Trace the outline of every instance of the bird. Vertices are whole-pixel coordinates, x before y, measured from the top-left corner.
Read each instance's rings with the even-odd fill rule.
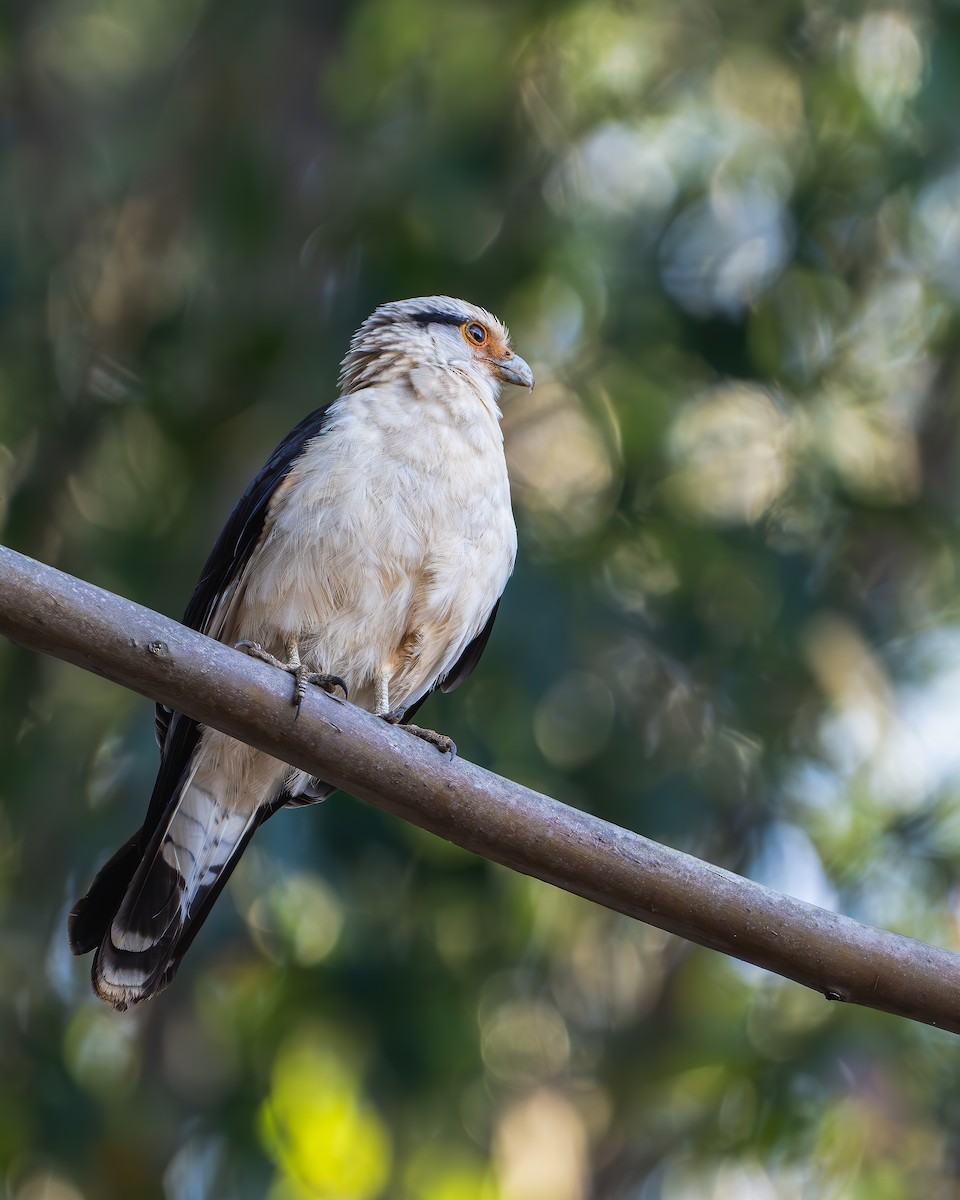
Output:
[[[451,296],[432,296],[383,303],[356,329],[340,368],[338,397],[308,415],[282,440],[238,501],[206,561],[182,623],[293,674],[294,719],[312,683],[454,753],[451,741],[410,721],[432,690],[454,691],[470,676],[487,644],[504,590],[514,568],[517,544],[498,403],[503,383],[534,388],[532,369],[512,348],[508,329],[487,310]],[[323,801],[334,787],[178,712],[158,704],[155,723],[161,762],[143,825],[101,869],[69,915],[68,934],[73,954],[93,953],[92,988],[103,1001],[121,1011],[165,989],[258,826],[280,809]]]

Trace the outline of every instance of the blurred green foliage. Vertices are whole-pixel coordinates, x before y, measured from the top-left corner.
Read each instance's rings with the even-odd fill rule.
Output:
[[[350,332],[380,301],[436,292],[459,294],[501,313],[539,377],[535,393],[504,398],[522,556],[482,669],[461,694],[431,703],[426,717],[491,769],[788,891],[950,948],[960,941],[958,454],[960,267],[960,10],[944,0],[881,6],[813,0],[621,0],[451,4],[436,0],[138,0],[9,0],[0,14],[0,522],[8,544],[175,616],[231,503],[282,434],[331,391]],[[148,705],[91,675],[0,645],[0,1174],[9,1200],[256,1200],[649,1200],[955,1196],[960,1188],[960,1089],[955,1038],[823,999],[475,859],[343,796],[264,828],[168,994],[123,1016],[98,1006],[65,943],[65,912],[104,855],[139,824],[156,763]]]

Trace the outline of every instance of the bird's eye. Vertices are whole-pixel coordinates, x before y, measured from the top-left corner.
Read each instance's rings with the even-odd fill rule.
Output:
[[[488,337],[488,331],[484,326],[476,322],[468,322],[461,327],[461,331],[466,340],[477,347],[482,347],[487,343]]]

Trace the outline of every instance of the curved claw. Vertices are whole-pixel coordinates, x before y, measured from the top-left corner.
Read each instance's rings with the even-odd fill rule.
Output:
[[[393,712],[383,717],[389,724],[394,724],[433,746],[441,753],[449,756],[451,760],[457,756],[457,748],[455,742],[447,735],[413,724],[404,724],[402,720],[402,713]]]
[[[453,739],[446,735],[414,725],[402,726],[415,736],[434,746],[441,754],[445,754],[452,760],[457,756],[457,748]]]
[[[313,684],[319,687],[338,702],[346,701],[348,697],[348,690],[345,681],[339,676],[330,674],[313,672],[303,667],[299,667],[292,672],[295,676],[296,682],[294,692],[293,702],[297,710],[295,720],[299,717],[301,706],[306,694],[308,685]],[[334,693],[338,687],[343,693],[342,699]]]
[[[295,685],[292,701],[297,710],[298,717],[308,685],[312,683],[320,687],[334,699],[340,701],[340,697],[335,695],[335,689],[341,689],[344,701],[348,699],[348,691],[346,683],[340,676],[312,671],[299,661],[299,656],[295,657],[289,662],[284,662],[264,649],[259,643],[252,641],[242,641],[235,644],[234,648],[293,675],[295,679]]]
[[[333,688],[338,688],[343,692],[342,700],[348,700],[348,689],[346,683],[340,676],[331,674],[324,674],[311,677],[308,681],[316,684],[333,696]]]
[[[297,681],[295,691],[299,704],[302,700],[310,683],[319,687],[337,700],[342,699],[334,695],[334,690],[338,689],[343,692],[342,700],[348,699],[348,690],[345,681],[339,676],[331,674],[312,672],[302,668],[294,672]]]

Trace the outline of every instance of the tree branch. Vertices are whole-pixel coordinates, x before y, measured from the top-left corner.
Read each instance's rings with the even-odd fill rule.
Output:
[[[349,792],[477,854],[708,947],[765,968],[825,994],[828,999],[850,1001],[960,1033],[960,956],[863,924],[784,895],[577,810],[458,759],[451,762],[422,741],[312,687],[295,721],[289,676],[149,610],[0,546],[0,632],[23,646],[64,659],[250,743]]]

